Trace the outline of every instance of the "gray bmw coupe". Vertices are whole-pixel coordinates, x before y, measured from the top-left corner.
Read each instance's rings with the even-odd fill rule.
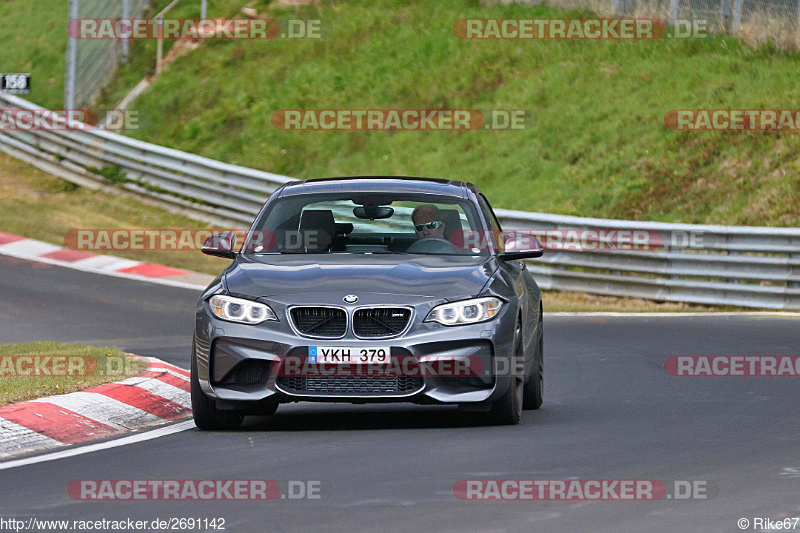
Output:
[[[194,421],[202,429],[233,429],[240,425],[245,415],[272,415],[281,403],[304,401],[329,402],[411,402],[419,404],[452,404],[471,411],[490,424],[518,424],[524,409],[537,409],[542,403],[543,369],[542,293],[521,259],[542,256],[542,247],[536,239],[527,242],[504,232],[484,195],[472,183],[424,178],[359,177],[309,180],[290,183],[272,193],[237,250],[232,231],[210,236],[202,252],[233,260],[203,293],[197,304],[191,368],[191,392]]]

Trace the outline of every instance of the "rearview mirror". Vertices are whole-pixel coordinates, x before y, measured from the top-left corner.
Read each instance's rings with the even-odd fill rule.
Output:
[[[390,218],[394,213],[394,209],[390,207],[381,205],[368,205],[353,208],[353,212],[356,217],[360,219],[370,219],[370,220]]]
[[[236,252],[234,251],[235,235],[233,231],[225,231],[227,232],[216,233],[209,236],[205,241],[201,249],[204,254],[232,259],[236,256]]]
[[[537,258],[543,255],[543,247],[539,240],[532,235],[528,234],[522,236],[510,233],[503,236],[504,249],[499,255],[500,260],[519,260],[529,258]]]

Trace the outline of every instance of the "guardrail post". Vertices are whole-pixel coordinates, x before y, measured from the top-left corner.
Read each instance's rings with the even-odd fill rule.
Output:
[[[739,279],[725,278],[728,282],[732,282],[734,284],[740,284],[741,280]],[[736,251],[728,251],[728,255],[731,256],[737,256],[741,255],[740,252]]]
[[[671,259],[666,259],[666,270],[668,274],[668,279],[675,280],[680,279],[679,275],[672,273],[672,269],[673,265]],[[683,252],[679,249],[671,245],[667,247],[667,253],[672,253],[674,252],[681,253]]]
[[[662,231],[661,234],[663,240],[666,234],[667,243],[662,241],[662,246],[664,246],[668,254],[675,253],[683,253],[682,247],[676,245],[676,238],[674,237],[672,232]],[[672,273],[672,260],[668,258],[666,261],[666,270],[668,275],[668,279],[675,280],[680,279],[680,276]]]
[[[76,73],[77,63],[77,41],[72,35],[68,35],[67,59],[65,67],[65,90],[64,109],[69,110],[75,108]],[[69,22],[79,18],[79,0],[70,0],[69,7]]]
[[[788,270],[788,276],[794,275],[796,273],[800,273],[800,268],[796,268],[792,266]],[[787,288],[800,288],[800,282],[794,281],[795,282],[787,282]],[[800,253],[789,253],[788,256],[790,261],[794,259],[800,260]]]

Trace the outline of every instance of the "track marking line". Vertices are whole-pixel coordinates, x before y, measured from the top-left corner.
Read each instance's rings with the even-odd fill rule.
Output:
[[[206,285],[195,284],[163,278],[150,278],[133,274],[129,274],[105,270],[82,265],[79,263],[95,261],[94,257],[74,263],[67,263],[60,261],[45,258],[40,256],[36,257],[28,256],[14,253],[9,250],[5,250],[6,246],[0,246],[0,255],[4,255],[30,261],[45,263],[80,271],[132,280],[136,281],[140,281],[167,286],[200,291],[206,289]],[[119,265],[129,264],[125,259],[125,263],[119,262]],[[121,261],[115,258],[114,261]]]
[[[40,463],[72,457],[94,452],[138,443],[189,430],[196,426],[192,420],[174,424],[164,427],[107,441],[31,457],[8,461],[0,462],[0,470],[5,470]]]

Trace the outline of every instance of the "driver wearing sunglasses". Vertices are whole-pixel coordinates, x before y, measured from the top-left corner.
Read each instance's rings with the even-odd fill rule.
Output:
[[[411,217],[417,237],[418,239],[427,238],[437,238],[444,239],[444,234],[445,224],[441,219],[438,207],[432,204],[419,204],[413,211]]]

